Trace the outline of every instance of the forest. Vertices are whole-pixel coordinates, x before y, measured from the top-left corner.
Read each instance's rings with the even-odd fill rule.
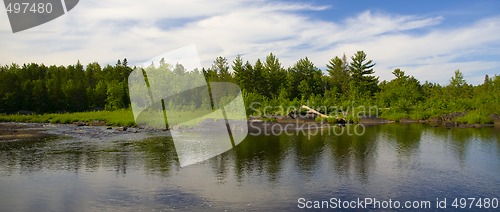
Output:
[[[326,70],[321,70],[306,57],[297,61],[291,66],[285,68],[273,53],[252,63],[238,56],[231,62],[221,56],[216,58],[211,66],[201,70],[208,82],[221,81],[237,83],[241,88],[247,109],[247,115],[253,115],[255,108],[250,109],[250,103],[259,102],[258,107],[294,106],[307,105],[313,108],[328,106],[350,107],[355,106],[375,106],[380,108],[380,117],[393,120],[408,119],[423,120],[454,113],[462,114],[457,120],[466,123],[492,123],[494,117],[500,115],[500,76],[485,76],[484,82],[479,85],[468,84],[462,73],[457,69],[446,85],[427,82],[422,82],[400,69],[379,71],[392,71],[394,78],[389,81],[380,81],[375,74],[375,62],[369,59],[364,51],[358,51],[348,59],[345,55],[333,57],[326,65]],[[78,62],[74,65],[64,66],[47,66],[33,63],[20,65],[16,64],[0,66],[0,114],[33,113],[58,113],[125,109],[130,107],[128,87],[128,77],[135,67],[128,66],[127,59],[118,60],[114,66],[110,65],[102,66],[95,62],[84,66]],[[174,72],[183,66],[162,63],[163,68]],[[279,110],[266,112],[279,113]]]

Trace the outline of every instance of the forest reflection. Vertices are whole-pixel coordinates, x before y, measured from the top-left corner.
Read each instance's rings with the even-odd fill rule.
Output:
[[[500,130],[493,128],[469,129],[457,129],[435,128],[420,124],[388,124],[366,127],[365,133],[360,136],[343,134],[339,135],[318,134],[313,136],[309,135],[299,135],[249,136],[240,144],[230,151],[194,166],[209,165],[217,182],[224,184],[229,173],[234,174],[238,182],[244,182],[247,177],[255,175],[264,176],[270,184],[286,177],[290,172],[294,172],[304,180],[310,180],[316,172],[327,169],[341,179],[353,177],[361,182],[368,182],[371,174],[380,166],[376,164],[378,160],[388,154],[395,154],[397,166],[403,166],[416,159],[424,151],[428,151],[423,146],[425,142],[440,142],[436,144],[448,147],[456,159],[462,163],[466,161],[474,142],[486,151],[492,151],[500,158]],[[76,173],[81,172],[114,171],[118,175],[127,175],[127,169],[144,170],[146,175],[158,175],[164,177],[181,170],[171,137],[155,137],[137,141],[120,141],[108,142],[59,140],[54,138],[35,140],[0,143],[0,173],[8,175],[17,172],[24,174],[46,170],[63,170]]]

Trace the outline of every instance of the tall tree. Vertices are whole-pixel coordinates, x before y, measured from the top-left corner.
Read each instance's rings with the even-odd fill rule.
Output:
[[[293,67],[289,69],[288,82],[289,94],[291,98],[299,98],[301,97],[306,99],[310,96],[323,93],[322,78],[322,73],[307,57],[296,62]]]
[[[214,61],[211,69],[217,73],[218,74],[218,78],[222,81],[231,81],[232,79],[232,77],[229,71],[229,66],[226,58],[221,56],[219,56]]]
[[[466,85],[466,82],[463,75],[460,71],[461,70],[456,70],[454,73],[454,78],[453,76],[450,80],[450,86],[455,87],[460,87]]]
[[[352,79],[352,83],[358,90],[362,94],[369,94],[370,96],[374,94],[378,91],[378,77],[373,76],[374,72],[373,68],[375,65],[372,60],[367,60],[366,55],[364,51],[358,51],[355,55],[351,57],[352,61],[350,64],[349,69]]]
[[[329,61],[330,62],[326,65],[327,69],[327,73],[328,72],[330,76],[329,83],[331,88],[329,89],[335,88],[338,93],[343,94],[347,93],[349,86],[350,79],[350,75],[348,66],[349,64],[347,63],[345,53],[342,59],[337,56]]]
[[[286,80],[286,72],[279,61],[279,59],[272,53],[270,53],[266,58],[264,65],[265,83],[267,84],[268,96],[266,96],[270,98],[273,97],[277,97],[281,89],[284,85]]]
[[[449,103],[448,110],[452,111],[461,110],[469,110],[473,108],[469,101],[472,97],[473,93],[472,87],[468,85],[462,73],[460,70],[456,70],[453,77],[450,79],[450,83],[447,87],[446,85],[445,92],[449,95],[444,98],[449,98]]]
[[[249,65],[249,67],[243,64],[243,60],[241,56],[239,55],[238,55],[233,62],[232,67],[234,74],[235,79],[241,88],[241,89],[245,90],[250,91],[252,86],[252,77],[251,75],[253,70],[252,69],[252,65],[247,62]]]
[[[263,74],[264,70],[263,64],[260,59],[258,59],[253,67],[253,75],[252,73],[253,79],[254,85],[253,85],[258,94],[265,96],[268,96],[268,91],[266,86],[266,82]]]
[[[174,68],[173,72],[176,74],[180,75],[184,75],[186,72],[186,70],[182,64],[177,63]]]

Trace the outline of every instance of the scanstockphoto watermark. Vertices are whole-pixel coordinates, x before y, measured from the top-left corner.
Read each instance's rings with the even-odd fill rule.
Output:
[[[189,45],[157,56],[137,66],[130,74],[128,79],[129,93],[134,118],[138,126],[169,130],[174,143],[181,167],[197,163],[221,154],[241,143],[247,135],[247,120],[244,103],[240,87],[234,83],[222,82],[207,82],[201,70],[201,65],[195,45]]]
[[[353,102],[349,105],[342,105],[320,106],[304,109],[303,107],[291,106],[268,106],[270,105],[263,106],[261,102],[251,102],[249,105],[250,110],[255,116],[262,117],[271,116],[274,114],[284,114],[295,115],[301,118],[312,118],[310,113],[309,115],[306,111],[312,109],[323,114],[328,115],[333,117],[331,118],[342,118],[351,117],[353,118],[360,117],[379,118],[379,107],[375,105],[371,105],[367,106],[363,105],[357,105]],[[307,103],[304,105],[308,105]]]
[[[334,135],[361,136],[366,133],[365,125],[359,120],[367,118],[369,119],[378,118],[379,110],[377,106],[354,106],[354,103],[350,106],[322,106],[311,108],[304,105],[300,107],[292,106],[264,106],[259,102],[251,102],[249,107],[257,119],[251,119],[249,122],[249,135],[279,135],[283,134],[288,135],[307,136],[308,139],[317,135]],[[282,114],[282,116],[277,116],[273,114]]]
[[[74,8],[78,4],[79,0],[4,0],[5,7],[10,23],[13,33],[19,32],[30,28],[35,27],[53,20],[65,14]]]
[[[358,198],[354,200],[346,200],[334,197],[327,200],[312,200],[304,198],[298,198],[297,203],[297,207],[301,209],[429,209],[434,208],[435,205],[439,206],[439,201],[433,204],[433,202],[428,200],[404,201],[390,199],[386,200],[383,200],[375,198]],[[435,208],[441,208],[440,206]]]
[[[462,209],[476,210],[487,209],[485,210],[494,209],[498,209],[500,206],[498,197],[473,197],[437,198],[429,200],[411,200],[381,199],[369,197],[363,198],[357,198],[348,200],[340,198],[333,197],[329,199],[318,200],[312,199],[307,199],[302,197],[297,199],[297,207],[301,209],[387,209],[391,210],[398,209],[455,209],[453,210]]]
[[[306,136],[309,140],[313,137],[319,135],[334,135],[361,136],[365,134],[366,128],[364,124],[347,124],[342,126],[338,125],[333,125],[333,126],[328,123],[322,121],[313,123],[307,123],[296,120],[292,123],[280,123],[265,121],[250,121],[248,125],[249,129],[249,134],[254,136],[263,135],[269,136],[270,135],[280,135],[284,134],[290,136]]]

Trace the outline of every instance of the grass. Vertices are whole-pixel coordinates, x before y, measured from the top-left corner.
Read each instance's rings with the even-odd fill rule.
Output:
[[[106,111],[93,111],[87,112],[65,113],[60,114],[58,113],[41,114],[23,115],[18,114],[4,115],[0,115],[0,122],[14,122],[37,123],[56,123],[67,124],[77,122],[83,122],[90,123],[96,121],[104,121],[107,125],[118,126],[134,126],[136,125],[131,109],[120,109],[122,110]]]
[[[380,116],[381,118],[393,121],[399,121],[402,119],[404,119],[409,118],[408,114],[405,112],[395,109],[386,109],[388,110],[383,110]]]
[[[492,124],[493,122],[493,120],[487,115],[479,111],[473,111],[469,112],[464,116],[456,118],[455,121],[459,123],[470,124]]]
[[[106,111],[97,111],[68,113],[58,113],[40,114],[24,115],[16,114],[4,115],[0,114],[0,122],[13,122],[36,123],[57,123],[68,124],[76,122],[82,122],[91,123],[95,121],[101,121],[111,126],[137,126],[131,109],[120,109],[122,110]],[[409,115],[403,112],[387,110],[382,112],[381,118],[397,121],[404,118],[411,118],[417,120],[421,120],[428,119],[432,115],[427,111],[414,111]],[[455,119],[455,122],[467,124],[490,124],[494,122],[488,115],[479,111],[471,111],[464,116]],[[206,115],[206,111],[196,112],[179,112],[174,115],[167,116],[173,121],[180,118],[185,120],[190,117],[196,117]],[[359,118],[348,113],[346,119],[360,122]],[[327,122],[334,122],[337,120],[332,118],[323,120]],[[261,118],[266,121],[277,121],[273,118]],[[203,118],[210,118],[210,115],[209,115]],[[164,117],[160,117],[162,122]],[[319,117],[317,121],[322,120]]]
[[[432,117],[433,113],[433,111],[427,111],[417,110],[413,110],[415,111],[411,111],[409,115],[409,118],[413,120],[426,120]]]
[[[0,122],[12,122],[35,123],[51,123],[70,124],[76,122],[82,122],[91,123],[97,121],[101,121],[106,123],[106,125],[115,126],[137,126],[136,122],[134,119],[132,109],[120,109],[122,110],[106,111],[91,111],[87,112],[65,113],[34,114],[30,115],[22,115],[18,114],[4,115],[0,114]],[[193,111],[175,111],[175,113],[167,114],[167,116],[169,123],[177,124],[181,123],[188,126],[195,125],[207,118],[220,119],[221,113],[212,113],[212,111],[200,110]],[[144,124],[148,126],[157,127],[165,126],[165,122],[162,111],[160,112],[143,112],[139,117],[141,124]],[[238,114],[233,114],[229,112],[227,114],[228,117],[238,117]]]

